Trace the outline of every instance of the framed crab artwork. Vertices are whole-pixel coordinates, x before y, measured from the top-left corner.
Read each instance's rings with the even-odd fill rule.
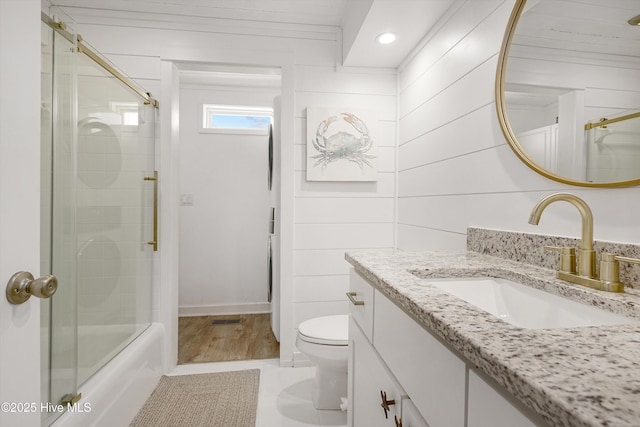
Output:
[[[377,181],[378,161],[376,147],[376,134],[378,121],[372,112],[360,110],[334,108],[308,107],[307,112],[307,144],[306,179],[310,181]]]

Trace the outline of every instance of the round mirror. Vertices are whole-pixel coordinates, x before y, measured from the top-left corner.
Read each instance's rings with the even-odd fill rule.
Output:
[[[517,0],[505,34],[499,59],[496,82],[496,103],[499,121],[508,143],[521,160],[535,171],[549,178],[568,184],[591,187],[614,187],[640,184],[640,0],[589,0],[578,2],[566,0]]]

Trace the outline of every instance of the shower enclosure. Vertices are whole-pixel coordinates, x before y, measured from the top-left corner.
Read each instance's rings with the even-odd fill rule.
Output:
[[[612,182],[638,179],[640,175],[640,112],[633,110],[610,115],[606,118],[590,120],[585,127],[585,132],[587,144],[587,181],[594,182]]]
[[[155,220],[157,216],[157,174],[154,170],[155,101],[106,62],[73,33],[73,23],[56,9],[42,16],[42,59],[41,148],[42,170],[41,273],[57,275],[59,290],[51,299],[42,301],[42,400],[56,404],[77,401],[79,387],[145,330],[151,323],[151,288],[153,252],[157,245]],[[43,413],[44,424],[54,422],[56,414]]]

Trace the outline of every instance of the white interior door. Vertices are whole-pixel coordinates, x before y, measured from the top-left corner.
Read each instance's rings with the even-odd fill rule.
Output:
[[[40,0],[0,0],[0,110],[0,283],[4,288],[8,280],[15,272],[23,270],[39,276],[40,213]],[[40,301],[35,297],[20,305],[13,305],[8,302],[3,288],[0,298],[0,412],[0,425],[23,427],[40,425]]]

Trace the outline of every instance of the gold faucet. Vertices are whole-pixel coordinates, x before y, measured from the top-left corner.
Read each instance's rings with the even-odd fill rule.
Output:
[[[596,257],[593,248],[593,216],[591,210],[585,201],[574,195],[569,193],[554,193],[543,198],[535,205],[530,215],[529,223],[537,226],[545,208],[550,204],[557,201],[565,201],[574,205],[580,213],[582,220],[582,229],[581,244],[578,251],[577,270],[577,275],[586,278],[595,278]],[[566,249],[549,247],[546,249],[560,250],[562,255],[566,254]],[[569,272],[565,268],[564,272]],[[575,273],[574,269],[571,273]]]
[[[619,268],[618,261],[640,262],[640,260],[618,257],[612,254],[603,254],[601,264],[601,279],[596,277],[596,256],[593,247],[593,216],[591,210],[584,200],[570,193],[554,193],[543,198],[534,206],[529,219],[530,224],[537,225],[545,208],[550,204],[556,201],[565,201],[571,203],[579,210],[582,220],[582,232],[580,248],[578,249],[577,272],[576,268],[575,249],[571,248],[545,247],[547,249],[559,251],[561,255],[556,277],[563,280],[600,290],[615,292],[624,292],[624,285],[619,282],[618,275]]]

